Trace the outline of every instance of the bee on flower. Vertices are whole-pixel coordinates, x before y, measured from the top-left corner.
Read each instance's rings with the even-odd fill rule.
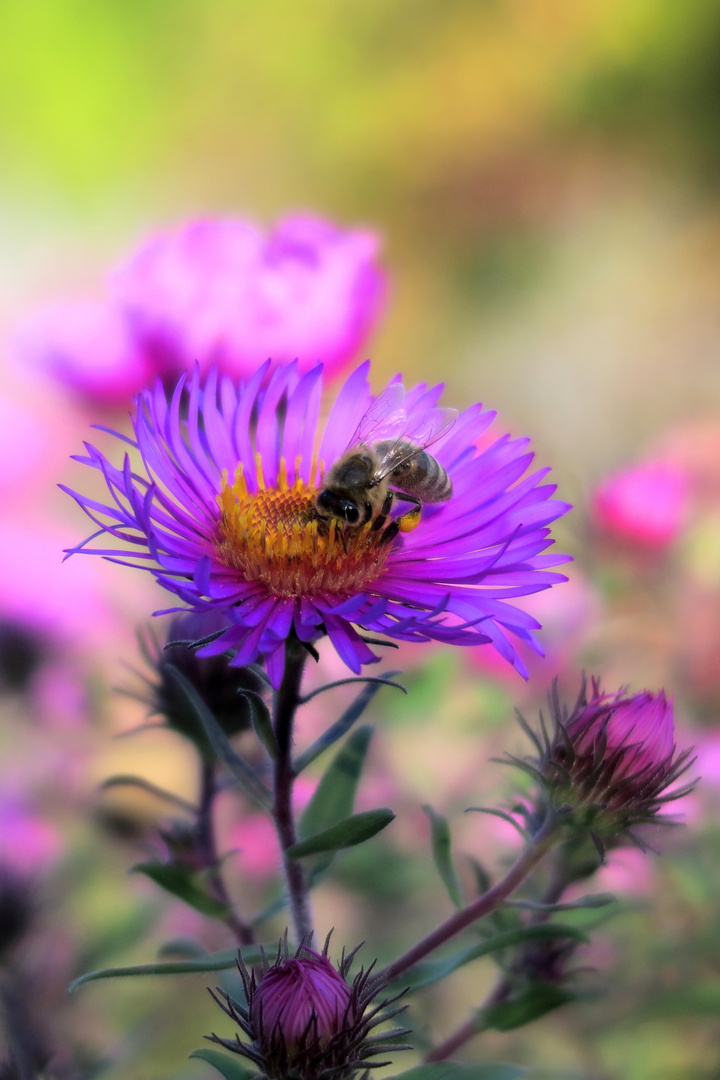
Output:
[[[180,378],[169,400],[160,382],[137,397],[133,439],[112,433],[130,447],[120,468],[91,444],[79,461],[101,472],[111,496],[106,503],[69,490],[99,530],[68,553],[88,552],[146,570],[191,611],[219,610],[227,623],[226,633],[202,647],[205,655],[233,650],[233,664],[244,665],[263,658],[273,685],[279,685],[284,668],[285,644],[290,635],[309,645],[326,634],[345,663],[355,672],[377,659],[367,635],[414,642],[437,641],[460,645],[489,644],[524,677],[527,672],[511,641],[515,637],[541,653],[535,633],[540,624],[512,601],[566,580],[551,568],[568,559],[551,551],[550,524],[569,508],[544,481],[548,469],[532,471],[528,440],[501,437],[481,452],[476,443],[496,415],[477,404],[459,413],[438,406],[442,386],[407,389],[396,379],[376,397],[368,386],[368,362],[349,375],[321,427],[322,365],[302,375],[295,363],[273,368],[269,361],[239,385],[212,369],[204,380],[199,371]]]

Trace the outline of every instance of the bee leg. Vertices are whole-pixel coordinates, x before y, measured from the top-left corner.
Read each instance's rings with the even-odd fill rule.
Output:
[[[379,515],[372,523],[371,531],[376,531],[382,528],[385,524],[388,516],[391,510],[395,495],[395,491],[389,489],[384,501]]]
[[[414,497],[402,493],[397,496],[404,501],[411,502],[415,504],[411,509],[396,519],[401,532],[410,532],[419,524],[422,508],[422,502]]]
[[[379,543],[383,546],[389,543],[398,535],[400,528],[399,520],[397,519],[389,524],[384,530]]]

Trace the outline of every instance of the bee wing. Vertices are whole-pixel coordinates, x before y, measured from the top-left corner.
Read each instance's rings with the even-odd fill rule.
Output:
[[[407,425],[408,417],[403,405],[406,394],[405,387],[400,383],[392,383],[385,388],[374,400],[360,420],[348,444],[348,449],[361,443],[366,444],[379,439],[399,437]]]
[[[376,449],[378,456],[378,466],[373,477],[377,481],[384,479],[400,465],[437,441],[452,428],[459,414],[457,409],[449,408],[437,408],[427,412],[420,423],[414,424],[412,416],[408,417],[403,429],[391,443],[388,439],[387,445]],[[413,433],[406,439],[406,434],[411,428]]]

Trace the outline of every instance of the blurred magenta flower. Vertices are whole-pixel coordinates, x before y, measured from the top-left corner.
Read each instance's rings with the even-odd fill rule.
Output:
[[[19,798],[3,795],[0,798],[0,864],[7,870],[22,877],[45,870],[60,854],[62,844],[60,836],[56,829],[36,814]]]
[[[593,507],[595,521],[603,531],[619,540],[656,549],[664,549],[678,538],[686,524],[690,505],[690,482],[686,471],[680,466],[667,461],[653,460],[626,467],[611,474],[599,485],[594,494]]]
[[[495,416],[480,405],[471,406],[433,443],[432,452],[450,476],[455,491],[449,500],[423,507],[422,518],[411,532],[398,533],[397,523],[378,529],[371,518],[348,530],[319,515],[316,505],[327,465],[363,440],[358,433],[372,420],[374,438],[402,438],[419,442],[445,412],[436,408],[442,387],[406,389],[396,380],[376,399],[369,390],[367,362],[345,380],[322,432],[317,431],[322,387],[321,365],[301,376],[296,363],[271,370],[268,362],[239,387],[212,368],[204,384],[197,369],[189,382],[182,376],[169,403],[161,383],[139,396],[134,421],[135,441],[119,435],[143,460],[134,469],[128,456],[120,470],[91,445],[80,462],[100,471],[111,495],[107,504],[65,488],[99,527],[91,540],[103,535],[107,546],[87,547],[87,540],[73,549],[145,569],[193,610],[220,609],[231,624],[222,637],[203,647],[203,656],[235,649],[234,664],[241,667],[264,655],[272,683],[279,686],[284,668],[285,642],[292,631],[305,643],[327,634],[342,660],[354,671],[378,659],[355,627],[401,640],[469,645],[489,642],[524,676],[527,671],[505,631],[540,651],[534,632],[540,624],[510,601],[566,579],[548,568],[567,561],[567,556],[550,553],[549,524],[568,510],[568,504],[553,499],[554,486],[543,483],[548,469],[529,472],[533,458],[526,439],[499,438],[482,454],[472,444]]]
[[[155,370],[132,336],[130,325],[120,312],[109,303],[78,301],[55,304],[39,311],[20,330],[15,347],[20,360],[46,371],[84,401],[105,407],[122,406],[153,377]]]
[[[195,221],[153,236],[111,277],[114,298],[127,319],[134,339],[162,376],[176,377],[197,362],[204,373],[214,364],[227,373],[248,378],[268,357],[277,364],[298,360],[301,373],[321,361],[330,378],[357,356],[377,318],[384,293],[384,278],[377,261],[380,244],[377,234],[364,230],[343,230],[318,216],[298,215],[281,219],[268,234],[253,222],[240,219],[208,219]]]

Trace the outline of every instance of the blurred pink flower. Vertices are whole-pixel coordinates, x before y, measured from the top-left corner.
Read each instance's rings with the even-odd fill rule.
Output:
[[[38,312],[19,331],[16,347],[19,359],[48,372],[83,400],[102,406],[122,406],[151,379],[153,371],[149,362],[132,338],[129,327],[121,314],[109,304],[86,301],[56,303]]]
[[[619,540],[657,549],[665,548],[678,538],[687,521],[690,501],[690,484],[687,472],[679,465],[659,460],[652,460],[623,468],[609,475],[596,489],[593,502],[593,511],[596,522],[603,531]]]
[[[224,849],[237,852],[239,873],[246,878],[259,882],[264,882],[279,873],[281,866],[280,848],[274,826],[269,817],[263,813],[251,813],[235,819],[223,830],[222,845]],[[307,805],[316,787],[316,781],[301,778],[294,785],[293,802],[296,813],[300,813]],[[238,804],[233,802],[233,809]],[[230,807],[225,807],[226,814]]]
[[[44,869],[59,856],[61,848],[60,834],[47,822],[32,812],[21,800],[8,796],[0,795],[0,864],[21,875],[36,873]]]
[[[213,364],[235,376],[247,376],[269,357],[277,364],[297,359],[303,372],[320,360],[329,376],[337,373],[360,351],[378,315],[384,291],[384,278],[376,260],[380,244],[377,234],[363,230],[344,231],[318,217],[298,215],[281,219],[267,235],[253,222],[240,219],[201,219],[153,236],[114,274],[111,283],[116,301],[129,320],[132,334],[161,374],[174,376],[198,361],[204,372]]]

